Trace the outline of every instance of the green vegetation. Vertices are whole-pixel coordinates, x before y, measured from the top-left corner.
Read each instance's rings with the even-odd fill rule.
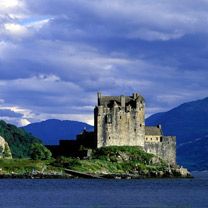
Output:
[[[90,158],[85,159],[71,158],[62,157],[55,159],[52,158],[44,161],[42,157],[41,160],[23,159],[15,159],[11,160],[1,159],[0,162],[0,176],[8,175],[10,178],[14,175],[25,177],[42,176],[51,177],[73,177],[69,174],[73,174],[75,178],[81,171],[86,176],[86,172],[94,176],[108,177],[113,178],[120,177],[124,178],[130,176],[131,178],[150,177],[190,177],[190,174],[182,173],[178,167],[170,167],[163,161],[157,157],[151,154],[146,153],[142,149],[135,147],[108,147],[95,150]],[[33,145],[38,152],[41,148],[41,154],[43,149],[38,145]],[[79,172],[79,173],[71,171],[73,170]],[[36,153],[37,156],[39,153]]]
[[[157,158],[155,163],[155,156],[151,154],[146,153],[141,149],[137,147],[104,147],[94,151],[91,158],[83,160],[73,158],[69,158],[61,157],[54,161],[52,165],[56,167],[71,169],[77,171],[89,173],[102,174],[132,174],[140,172],[141,173],[146,173],[149,171],[161,171],[168,167],[164,162]]]
[[[3,154],[3,158],[11,159],[12,157],[11,151],[8,145],[9,144],[5,145],[5,148]]]
[[[32,144],[31,151],[31,158],[34,160],[47,160],[51,159],[52,153],[43,145],[39,143],[34,143],[36,144]]]
[[[15,158],[25,158],[30,157],[32,145],[36,143],[41,143],[39,139],[26,132],[22,129],[10,124],[8,124],[5,122],[1,120],[0,123],[0,136],[2,136],[8,143],[12,153],[12,156]]]
[[[19,173],[23,174],[29,172],[33,172],[31,171],[36,170],[40,171],[45,167],[46,161],[35,161],[28,159],[15,159],[9,160],[1,159],[0,162],[0,168],[1,168],[3,173]]]
[[[52,170],[57,171],[68,169],[74,170],[87,173],[102,174],[132,174],[136,172],[145,173],[149,171],[157,171],[162,170],[167,166],[162,161],[158,160],[158,163],[153,163],[152,161],[155,156],[151,154],[146,153],[141,149],[137,147],[107,147],[98,149],[94,151],[91,158],[85,159],[70,158],[62,157],[55,159],[50,159],[50,154],[48,155],[47,149],[43,145],[39,144],[33,144],[32,147],[34,155],[34,160],[28,159],[20,159],[6,160],[0,159],[0,167],[3,171],[7,173],[11,173],[11,172],[24,174],[25,173],[30,173],[35,170],[36,171],[43,171],[43,170],[47,172]]]

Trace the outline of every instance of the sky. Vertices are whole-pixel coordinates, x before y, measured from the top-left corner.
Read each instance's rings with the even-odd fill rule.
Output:
[[[93,109],[97,101],[97,92],[101,91],[103,95],[131,95],[134,91],[139,93],[146,99],[146,116],[159,112],[166,111],[183,103],[207,97],[208,93],[208,72],[207,68],[208,52],[208,0],[174,0],[170,1],[164,0],[91,0],[0,0],[0,119],[19,126],[48,119],[75,120],[93,124]]]

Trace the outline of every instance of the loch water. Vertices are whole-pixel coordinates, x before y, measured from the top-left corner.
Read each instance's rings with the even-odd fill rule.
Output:
[[[70,179],[66,180],[60,179],[56,180],[52,179],[40,179],[42,180],[33,179],[4,179],[0,180],[0,207],[3,208],[141,208],[196,208],[208,208],[208,172],[196,172],[192,174],[196,177],[192,179],[160,179],[120,180]]]

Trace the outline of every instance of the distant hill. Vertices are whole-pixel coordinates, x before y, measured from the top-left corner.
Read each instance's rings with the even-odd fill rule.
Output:
[[[77,134],[78,134],[83,131],[84,127],[86,130],[91,131],[94,129],[93,126],[90,125],[82,122],[66,120],[63,121],[55,119],[51,119],[44,121],[30,124],[22,128],[24,129],[28,132],[37,137],[41,139],[45,145],[49,145],[58,144],[59,140],[62,139],[75,139]]]
[[[146,125],[154,125],[161,124],[163,131],[165,135],[175,135],[177,138],[177,159],[179,163],[193,170],[200,169],[208,169],[207,162],[208,149],[208,137],[207,139],[208,131],[208,97],[204,99],[191,102],[185,103],[169,111],[155,114],[146,119]]]
[[[40,143],[40,140],[37,138],[28,133],[24,130],[13,125],[9,124],[8,124],[2,120],[0,120],[0,136],[2,136],[7,142],[8,143],[12,153],[12,156],[16,158],[22,158],[29,157],[32,144],[36,143]]]

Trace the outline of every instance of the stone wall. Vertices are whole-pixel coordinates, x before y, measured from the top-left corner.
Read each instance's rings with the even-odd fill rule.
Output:
[[[98,105],[95,109],[95,129],[97,141],[97,147],[110,146],[140,146],[144,146],[145,125],[144,122],[144,106],[145,104],[142,97],[138,96],[133,101],[135,106],[126,105],[125,98],[121,96],[121,105],[117,105],[116,102],[112,107],[101,105]],[[99,104],[99,100],[98,103]]]
[[[150,142],[145,142],[144,144],[144,148],[146,152],[154,154],[160,157],[164,160],[170,164],[175,165],[176,163],[176,137],[172,136],[163,136],[161,142],[154,142],[156,143]]]

